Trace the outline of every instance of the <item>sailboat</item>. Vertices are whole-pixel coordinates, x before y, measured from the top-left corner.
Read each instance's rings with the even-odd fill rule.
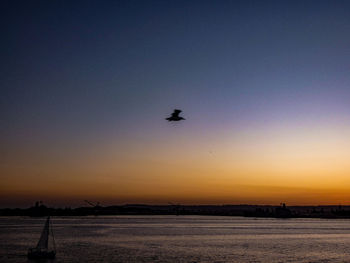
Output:
[[[50,227],[50,216],[48,216],[41,234],[41,236],[37,244],[37,246],[28,250],[28,258],[31,259],[43,259],[41,258],[51,259],[55,258],[56,253],[56,249],[55,242],[53,234],[52,227]],[[50,232],[52,237],[53,243],[53,249],[51,250],[48,248],[49,244],[49,238]]]

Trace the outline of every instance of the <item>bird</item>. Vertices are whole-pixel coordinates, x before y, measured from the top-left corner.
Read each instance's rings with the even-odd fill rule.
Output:
[[[168,122],[172,121],[176,121],[185,120],[185,118],[179,116],[179,115],[182,111],[178,109],[174,109],[174,112],[172,113],[170,117],[166,118],[166,120],[170,121]]]

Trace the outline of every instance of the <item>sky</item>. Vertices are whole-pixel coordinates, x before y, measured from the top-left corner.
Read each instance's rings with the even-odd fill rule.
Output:
[[[86,199],[106,205],[131,203],[164,204],[170,202],[186,204],[277,204],[284,202],[291,205],[350,204],[350,1],[344,1],[138,1],[15,1],[1,1],[1,16],[2,32],[0,70],[0,207],[27,207],[39,199],[52,206],[82,206]],[[185,121],[168,123],[165,119],[176,108],[181,109]]]

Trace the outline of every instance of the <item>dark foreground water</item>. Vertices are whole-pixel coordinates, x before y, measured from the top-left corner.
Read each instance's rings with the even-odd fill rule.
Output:
[[[57,259],[52,262],[78,262],[266,262],[350,262],[350,220],[292,219],[262,219],[230,217],[182,216],[100,216],[96,217],[60,217],[52,219],[57,248]],[[0,262],[34,262],[27,261],[26,254],[28,247],[35,245],[39,238],[45,218],[11,217],[0,217]]]

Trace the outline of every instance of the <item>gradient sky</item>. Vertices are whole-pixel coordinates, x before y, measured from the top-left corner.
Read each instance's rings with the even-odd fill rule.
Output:
[[[350,204],[350,1],[161,1],[2,1],[0,19],[3,26],[0,67],[1,94],[0,99],[0,207],[32,205],[35,200],[41,200],[50,205],[84,205],[83,200],[99,201],[103,204],[144,203],[166,204],[170,202],[189,204],[280,204]],[[163,119],[175,108],[181,108],[186,121],[170,124]]]

